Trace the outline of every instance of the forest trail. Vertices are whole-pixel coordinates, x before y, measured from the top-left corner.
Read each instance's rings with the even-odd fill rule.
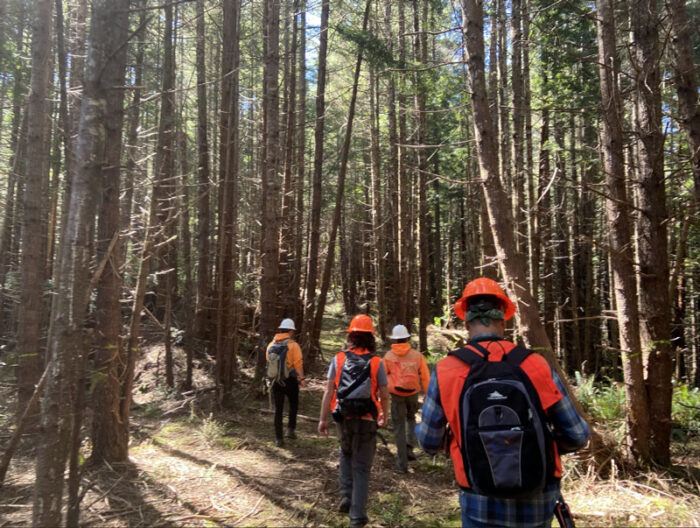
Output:
[[[283,448],[274,447],[273,417],[266,401],[252,383],[252,371],[244,369],[237,387],[235,409],[214,412],[213,391],[177,398],[155,383],[162,375],[163,346],[154,344],[146,348],[138,366],[138,378],[135,384],[130,463],[97,470],[88,469],[83,482],[89,483],[82,502],[81,523],[87,526],[132,527],[161,526],[345,526],[348,517],[337,512],[337,440],[318,436],[315,423],[324,385],[323,375],[317,374],[301,393],[296,440],[287,440]],[[633,480],[598,480],[575,455],[566,459],[564,493],[574,512],[578,526],[700,526],[700,499],[691,493],[691,484],[655,474]],[[460,526],[459,507],[450,463],[442,455],[434,458],[421,453],[406,475],[395,472],[391,430],[383,429],[381,433],[388,445],[379,440],[372,472],[369,510],[370,526]],[[35,472],[29,457],[20,456],[13,464],[5,486],[0,492],[1,527],[27,525],[31,518],[31,496]],[[212,384],[203,369],[197,367],[195,381],[200,390]],[[328,360],[337,340],[329,333],[324,348]],[[176,369],[184,372],[184,352],[177,348]],[[329,322],[334,329],[340,328],[340,322]],[[698,466],[696,455],[692,465]]]

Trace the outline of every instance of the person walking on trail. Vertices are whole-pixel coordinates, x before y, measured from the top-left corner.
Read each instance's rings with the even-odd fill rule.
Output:
[[[425,359],[419,351],[412,348],[409,342],[410,334],[405,326],[399,324],[394,327],[390,337],[393,341],[391,348],[383,357],[388,379],[388,389],[391,395],[391,414],[397,451],[396,470],[405,474],[408,470],[408,461],[416,459],[413,449],[417,442],[414,432],[415,424],[415,416],[418,410],[418,392],[426,393],[430,377],[429,370]]]
[[[328,436],[329,427],[328,418],[331,413],[336,425],[340,447],[339,483],[341,500],[339,506],[339,511],[350,514],[350,526],[364,526],[368,521],[366,509],[369,489],[369,478],[376,447],[377,428],[386,424],[389,407],[388,381],[383,361],[375,353],[374,327],[370,316],[360,314],[353,318],[347,330],[348,336],[344,349],[331,360],[327,377],[327,384],[322,400],[318,431],[323,436]]]
[[[465,347],[451,352],[438,363],[432,375],[422,410],[422,420],[416,429],[417,439],[427,452],[434,453],[442,447],[448,450],[453,462],[456,479],[460,487],[459,497],[463,527],[550,527],[555,509],[564,505],[560,490],[561,464],[560,454],[577,450],[586,444],[589,434],[588,424],[577,413],[560,379],[544,357],[504,339],[505,322],[515,314],[516,307],[494,280],[479,277],[468,284],[454,307],[456,315],[466,322],[469,340]]]
[[[281,448],[284,444],[283,433],[283,416],[285,397],[289,400],[289,412],[288,425],[286,433],[287,438],[296,439],[295,431],[299,397],[299,386],[306,387],[306,382],[304,376],[301,347],[292,339],[296,330],[293,319],[285,318],[280,324],[272,342],[268,346],[266,351],[267,361],[267,377],[271,384],[271,389],[275,407],[275,415],[274,419],[276,440],[275,445]]]

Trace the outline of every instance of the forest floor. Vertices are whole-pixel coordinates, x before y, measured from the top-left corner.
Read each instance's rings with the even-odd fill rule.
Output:
[[[163,347],[158,344],[148,345],[138,365],[129,463],[85,471],[80,524],[87,526],[130,527],[163,526],[320,526],[339,527],[347,524],[347,516],[337,512],[337,440],[318,436],[315,423],[325,382],[322,368],[301,393],[296,440],[288,440],[282,449],[274,446],[273,416],[266,398],[259,397],[259,388],[252,385],[252,371],[243,368],[235,394],[236,408],[216,411],[211,390],[197,393],[197,397],[172,395],[155,382],[163,378]],[[565,457],[564,494],[574,513],[578,526],[700,526],[700,489],[692,474],[700,472],[700,439],[696,437],[674,444],[675,477],[665,471],[600,479],[579,455]],[[369,507],[370,526],[460,526],[458,498],[451,465],[443,456],[419,455],[407,475],[394,472],[395,451],[390,430],[384,429],[380,431],[388,444],[379,440],[372,472]],[[31,453],[23,452],[15,458],[0,494],[0,527],[30,524],[34,470]],[[340,319],[329,319],[326,324],[325,363],[337,349],[343,334]],[[9,432],[9,385],[0,384],[0,412],[3,432]],[[194,380],[199,391],[211,386],[211,378],[199,367]],[[184,372],[184,353],[176,348],[178,371]],[[9,435],[3,434],[0,443],[3,449]]]

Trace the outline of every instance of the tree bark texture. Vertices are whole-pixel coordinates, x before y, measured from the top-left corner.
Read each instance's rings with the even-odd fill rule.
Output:
[[[109,93],[116,88],[109,84],[104,71],[117,62],[117,50],[126,44],[128,1],[96,0],[93,5],[85,84],[76,152],[77,165],[71,188],[72,194],[59,253],[59,263],[56,275],[56,294],[54,298],[48,344],[49,373],[42,403],[41,426],[44,442],[38,447],[33,516],[33,525],[54,526],[61,524],[61,509],[64,471],[72,423],[71,406],[76,382],[74,372],[85,351],[82,330],[89,294],[89,227],[94,220],[97,190],[107,161],[104,155],[106,134],[106,112]]]
[[[640,212],[637,225],[640,284],[639,288],[641,335],[647,382],[649,412],[654,418],[650,423],[650,453],[653,460],[664,465],[670,464],[672,377],[673,364],[671,341],[667,228],[668,219],[665,184],[660,81],[659,23],[654,0],[634,0],[631,6],[631,23],[634,48],[633,66],[635,75],[639,175],[640,179],[638,193]]]
[[[641,345],[639,334],[639,316],[632,246],[628,243],[632,236],[632,227],[630,219],[630,205],[625,184],[621,111],[621,102],[617,79],[617,60],[614,11],[611,0],[597,0],[597,30],[599,51],[598,55],[603,123],[601,134],[601,154],[608,198],[606,202],[606,213],[609,227],[610,257],[619,323],[619,334],[627,401],[627,416],[632,453],[645,461],[649,456],[649,410],[647,404],[642,365]]]
[[[120,425],[119,410],[120,391],[119,370],[124,361],[123,349],[121,341],[121,311],[120,300],[122,281],[120,273],[122,254],[114,240],[120,234],[120,190],[124,90],[112,89],[107,92],[105,113],[106,123],[105,151],[101,185],[102,200],[97,229],[97,261],[108,260],[97,286],[96,311],[96,345],[94,354],[93,393],[93,421],[92,438],[93,446],[92,459],[97,462],[126,461],[128,448],[118,433]],[[128,33],[128,16],[121,15],[115,24],[123,25],[117,33],[121,41],[113,43],[114,56],[102,73],[108,86],[117,87],[124,84],[127,55],[127,47],[124,42]],[[121,0],[119,8],[128,9],[129,0]]]
[[[201,340],[205,340],[207,336],[207,321],[209,309],[210,270],[209,253],[210,249],[209,236],[210,210],[210,165],[208,131],[207,123],[209,118],[208,113],[207,96],[205,48],[205,21],[204,0],[197,0],[196,9],[197,22],[196,27],[197,115],[197,124],[196,133],[198,154],[197,173],[197,191],[195,201],[197,205],[197,244],[198,254],[196,308],[195,315],[195,334]]]
[[[676,75],[675,82],[677,89],[681,121],[687,133],[691,156],[691,165],[694,181],[694,200],[696,209],[700,198],[700,106],[698,106],[697,80],[695,72],[696,67],[692,49],[692,23],[687,13],[684,0],[667,0],[667,4],[670,20],[672,44],[671,49],[672,62]]]
[[[474,116],[474,130],[483,188],[492,231],[501,269],[512,297],[517,301],[520,328],[524,337],[530,348],[542,353],[554,364],[556,363],[548,337],[540,320],[535,301],[531,296],[527,280],[527,268],[524,256],[517,251],[517,245],[514,237],[513,218],[509,208],[504,206],[509,203],[499,178],[498,160],[496,155],[494,129],[489,108],[486,88],[484,67],[483,6],[476,0],[461,0],[469,75]]]
[[[280,0],[266,0],[263,21],[264,56],[263,73],[263,142],[261,231],[261,255],[262,269],[260,285],[260,302],[261,306],[260,329],[260,339],[256,369],[256,379],[261,379],[265,363],[265,346],[273,334],[279,322],[279,297],[278,293],[279,268],[280,190],[280,131],[279,100],[279,42]]]
[[[18,385],[18,413],[22,412],[34,392],[34,388],[43,370],[43,355],[40,345],[43,300],[42,296],[45,280],[44,254],[46,237],[43,221],[43,209],[42,188],[47,177],[48,159],[46,146],[49,139],[46,121],[49,83],[52,16],[52,2],[48,0],[39,0],[34,5],[31,52],[32,58],[32,70],[27,108],[27,134],[26,153],[27,159],[23,199],[21,284],[17,337],[17,344],[19,351],[16,373]]]
[[[324,265],[318,304],[315,315],[311,343],[311,347],[316,350],[320,350],[320,334],[327,296],[330,285],[335,253],[335,245],[342,209],[349,154],[352,137],[352,132],[360,74],[363,58],[363,50],[360,46],[355,67],[354,77],[351,95],[344,141],[342,146],[334,211],[329,236],[329,241],[326,259]],[[363,32],[367,30],[370,8],[372,0],[368,0],[365,9],[363,19]]]
[[[220,187],[218,203],[219,212],[217,290],[216,379],[221,389],[219,397],[223,404],[228,404],[231,394],[235,369],[237,340],[235,324],[235,301],[234,294],[236,272],[235,246],[237,238],[238,198],[238,169],[240,159],[238,98],[240,51],[239,33],[241,6],[240,0],[226,0],[223,4],[224,13],[223,36],[222,75],[220,133],[220,154],[219,177]]]
[[[319,351],[312,348],[312,334],[316,311],[316,289],[318,277],[318,265],[320,241],[321,188],[323,173],[324,130],[325,116],[325,90],[327,79],[326,64],[328,44],[328,30],[330,11],[330,0],[323,0],[321,6],[321,14],[318,58],[317,89],[315,105],[316,109],[316,115],[314,129],[314,157],[312,191],[312,199],[310,213],[310,236],[304,313],[306,319],[304,323],[306,335],[305,344],[306,355],[304,359],[314,361]]]

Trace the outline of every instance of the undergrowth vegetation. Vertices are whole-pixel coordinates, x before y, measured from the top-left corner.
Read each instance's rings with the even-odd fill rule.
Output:
[[[577,371],[575,377],[576,382],[575,394],[579,401],[592,418],[599,422],[603,423],[613,431],[625,426],[625,404],[626,398],[623,383],[609,380],[602,381],[596,381],[593,376],[585,376]],[[679,429],[686,433],[700,433],[700,390],[683,383],[676,383],[673,390],[672,411],[672,418],[675,429]]]

